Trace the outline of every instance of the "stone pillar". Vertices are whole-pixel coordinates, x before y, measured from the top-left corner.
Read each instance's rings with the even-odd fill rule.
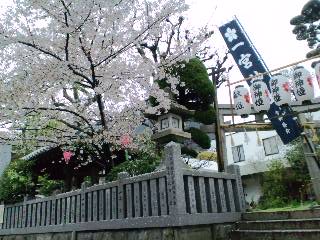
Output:
[[[2,226],[4,222],[4,214],[5,206],[3,201],[0,201],[0,229],[1,229],[4,227]]]
[[[320,203],[320,168],[314,145],[312,141],[305,132],[300,139],[303,141],[303,146],[304,154],[307,165],[315,196],[318,203]],[[299,114],[299,119],[302,124],[306,122],[305,116],[302,112],[302,114]]]
[[[165,163],[167,175],[168,202],[169,206],[169,214],[172,215],[186,214],[186,208],[185,195],[184,186],[183,173],[183,169],[186,165],[181,158],[181,149],[179,144],[173,142],[169,142],[165,147]]]
[[[118,206],[118,218],[120,219],[125,217],[124,208],[125,210],[124,202],[125,204],[124,197],[124,192],[125,192],[123,180],[130,177],[129,173],[127,172],[121,172],[117,174],[118,184],[118,200],[117,198]]]
[[[221,146],[221,150],[223,153],[223,161],[224,169],[227,169],[228,166],[227,151],[226,145],[227,147],[226,140],[226,133],[224,129],[222,128],[220,129],[221,137],[221,143],[220,148]]]
[[[317,162],[317,156],[315,153],[314,147],[312,146],[313,144],[311,139],[306,136],[307,139],[305,140],[308,142],[303,144],[304,154],[307,165],[309,171],[310,177],[317,202],[319,202],[320,204],[320,170],[319,166]]]
[[[88,186],[88,183],[87,182],[83,182],[81,185],[81,204],[80,202],[81,206],[81,222],[85,222],[86,220],[86,210],[87,212],[86,205],[86,196],[85,191]]]
[[[119,172],[117,175],[117,179],[120,180],[125,179],[130,177],[130,174],[127,172]]]
[[[245,212],[246,208],[246,205],[244,193],[243,189],[241,176],[240,172],[240,168],[238,165],[234,164],[227,166],[227,172],[232,174],[236,175],[236,193],[234,197],[238,203],[237,206],[241,212]]]

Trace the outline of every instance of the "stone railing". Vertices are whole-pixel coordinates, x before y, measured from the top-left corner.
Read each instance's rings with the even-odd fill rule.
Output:
[[[244,210],[244,198],[240,174],[238,166],[230,166],[227,173],[222,173],[211,171],[202,171],[190,169],[182,162],[180,154],[180,145],[170,142],[165,148],[165,158],[162,166],[155,172],[129,178],[125,173],[119,174],[119,179],[116,181],[90,187],[83,185],[82,189],[46,198],[27,201],[12,205],[6,205],[4,210],[3,219],[0,219],[0,235],[54,232],[85,231],[90,230],[115,229],[148,228],[232,222],[239,220],[241,214]]]

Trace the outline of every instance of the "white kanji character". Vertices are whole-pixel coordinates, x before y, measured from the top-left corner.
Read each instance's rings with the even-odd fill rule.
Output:
[[[285,128],[287,128],[287,124],[284,122],[283,121],[282,126]]]
[[[239,47],[244,45],[244,42],[240,42],[238,43],[230,49],[232,49],[232,51],[234,51]]]
[[[283,121],[283,117],[279,117],[279,119],[278,117],[279,121]]]
[[[249,78],[250,77],[254,80],[262,77],[261,76],[261,75],[258,77],[255,76],[260,74],[259,73],[258,71],[254,71],[253,70],[254,74],[249,74]]]
[[[286,133],[289,134],[290,134],[290,129],[286,128]]]
[[[249,59],[251,55],[252,54],[242,54],[241,53],[240,58],[238,62],[239,65],[243,65],[245,67],[243,68],[250,69],[248,68],[252,67],[253,64],[252,63]]]
[[[279,111],[275,111],[275,114],[279,116],[280,112],[279,114]]]
[[[248,80],[249,84],[250,85],[251,85],[251,81],[253,81],[257,79],[262,79],[261,76],[261,75],[258,77],[255,76],[260,74],[259,73],[258,71],[254,71],[253,70],[254,74],[249,74],[249,77],[251,77],[251,80]]]
[[[236,33],[236,30],[234,29],[232,29],[228,27],[225,34],[223,35],[229,40],[227,41],[231,42],[239,37],[237,35]]]

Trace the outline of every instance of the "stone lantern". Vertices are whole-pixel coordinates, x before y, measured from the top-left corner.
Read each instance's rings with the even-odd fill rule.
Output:
[[[189,110],[185,107],[177,103],[172,100],[169,111],[167,113],[157,116],[152,116],[157,122],[158,128],[155,134],[153,134],[152,139],[156,141],[161,144],[165,144],[172,141],[182,143],[187,139],[191,139],[191,134],[184,131],[184,119],[194,114],[194,110]]]

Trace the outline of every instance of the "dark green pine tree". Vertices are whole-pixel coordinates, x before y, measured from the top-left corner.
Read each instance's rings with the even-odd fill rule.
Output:
[[[175,101],[191,110],[195,110],[195,113],[191,121],[197,122],[208,125],[215,122],[215,113],[212,104],[214,100],[214,92],[213,85],[209,78],[207,70],[204,64],[197,57],[189,61],[184,63],[177,67],[170,69],[171,73],[180,77],[180,83],[177,87],[178,93],[175,97]],[[192,140],[200,146],[201,148],[206,149],[210,148],[211,144],[210,137],[204,132],[197,128],[191,128],[187,131],[191,132]],[[193,149],[182,147],[182,153],[195,157],[199,154]],[[169,86],[165,79],[158,82],[160,87],[163,88]]]
[[[307,41],[308,45],[312,50],[307,53],[307,58],[309,58],[320,54],[320,0],[310,0],[302,7],[301,14],[292,18],[290,24],[295,26],[293,32],[296,36],[297,40],[303,40]]]

